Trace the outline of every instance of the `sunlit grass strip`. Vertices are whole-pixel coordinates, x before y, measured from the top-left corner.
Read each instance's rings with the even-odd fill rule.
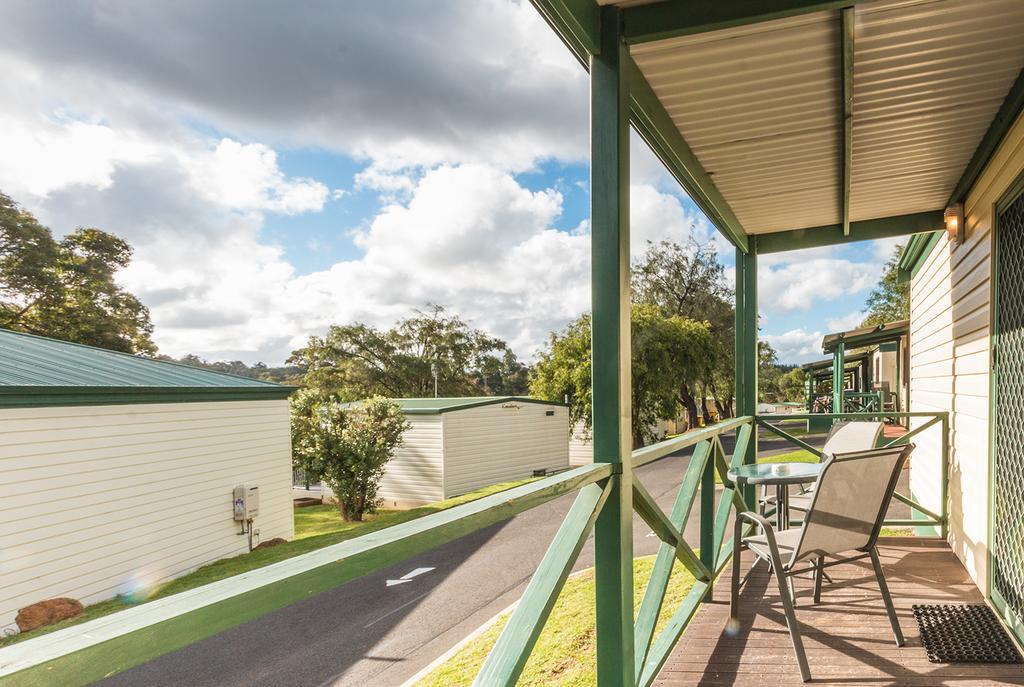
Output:
[[[591,687],[596,684],[595,611],[595,590],[593,568],[568,578],[517,684],[524,687]],[[471,684],[508,620],[506,615],[418,683],[418,687],[446,687]],[[693,587],[694,579],[677,561],[667,586],[663,608],[656,627],[658,633],[667,626],[670,618]],[[638,609],[654,565],[655,556],[634,559],[634,606]]]

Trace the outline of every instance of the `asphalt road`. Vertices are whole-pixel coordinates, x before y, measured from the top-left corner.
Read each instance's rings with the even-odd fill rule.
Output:
[[[103,681],[102,685],[218,687],[353,685],[381,687],[399,685],[497,613],[519,598],[572,502],[571,494],[406,561],[353,581],[186,647]],[[689,452],[664,458],[638,469],[635,473],[666,512],[670,510],[689,459]],[[659,541],[639,518],[635,518],[634,543],[636,556],[656,553]],[[686,538],[695,545],[699,538],[699,510],[695,507],[687,526]],[[576,570],[593,566],[593,542],[588,542],[576,565]],[[761,441],[761,454],[792,450],[788,444]]]

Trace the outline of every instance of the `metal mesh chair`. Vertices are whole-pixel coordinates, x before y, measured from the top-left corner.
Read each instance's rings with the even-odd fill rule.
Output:
[[[870,557],[898,646],[903,646],[904,640],[885,580],[876,547],[877,540],[888,504],[896,487],[898,475],[914,446],[908,445],[832,455],[824,464],[801,528],[776,532],[764,516],[749,511],[738,513],[735,524],[731,603],[731,620],[738,622],[741,552],[745,545],[759,558],[768,561],[776,578],[802,679],[810,680],[810,673],[795,614],[790,578],[805,572],[815,572],[814,603],[820,602],[823,568]],[[760,526],[763,534],[742,538],[742,529],[747,522]],[[826,556],[836,559],[824,561]]]
[[[868,450],[874,448],[883,434],[884,422],[857,422],[840,422],[833,425],[828,434],[822,450],[824,460],[833,455]],[[789,497],[788,502],[790,510],[806,511],[810,504],[815,485],[811,484],[800,493]]]

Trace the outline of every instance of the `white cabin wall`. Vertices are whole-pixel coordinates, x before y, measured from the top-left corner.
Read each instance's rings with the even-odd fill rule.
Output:
[[[445,497],[451,497],[500,482],[528,478],[538,469],[557,470],[569,467],[569,438],[568,407],[511,401],[444,413],[445,483]]]
[[[951,415],[949,489],[951,545],[983,592],[987,586],[989,444],[990,320],[993,205],[1024,169],[1024,120],[1017,121],[971,190],[965,204],[965,243],[953,248],[944,236],[932,251],[911,284],[910,402],[912,411],[948,411]],[[917,448],[912,459],[911,490],[925,506],[939,506],[940,432],[930,430],[915,438]],[[914,419],[912,428],[925,420]]]
[[[232,519],[232,489],[237,485],[260,486],[259,514],[254,525],[263,540],[294,537],[288,401],[181,403],[0,409],[0,577],[0,627],[11,624],[19,608],[49,598],[66,595],[88,604],[162,583],[217,559],[247,552],[247,537],[239,535],[240,525]]]

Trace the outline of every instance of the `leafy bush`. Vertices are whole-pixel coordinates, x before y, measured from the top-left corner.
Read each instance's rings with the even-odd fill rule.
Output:
[[[384,398],[376,397],[357,403],[342,403],[334,396],[303,389],[292,400],[292,426],[294,463],[322,480],[334,492],[343,519],[347,521],[361,521],[365,512],[373,512],[378,504],[377,491],[387,462],[403,441],[403,434],[410,426],[398,405]]]

